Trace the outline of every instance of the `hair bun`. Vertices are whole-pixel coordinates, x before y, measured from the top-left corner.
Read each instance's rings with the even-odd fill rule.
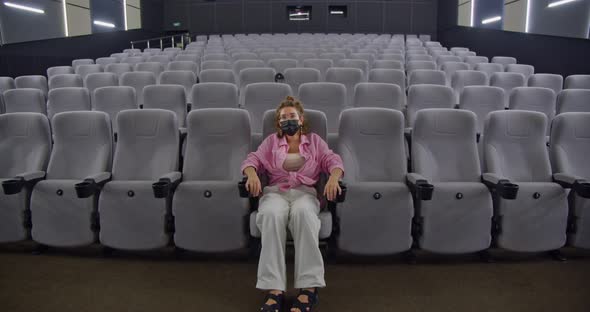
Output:
[[[294,97],[290,96],[287,96],[286,99],[287,101],[291,101],[291,102],[295,101]]]

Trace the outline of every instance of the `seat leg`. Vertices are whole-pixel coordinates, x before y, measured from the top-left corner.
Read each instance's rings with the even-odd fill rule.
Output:
[[[567,258],[562,254],[560,250],[556,249],[558,250],[553,250],[548,252],[549,256],[556,261],[563,262],[567,261]]]
[[[114,249],[110,247],[104,246],[103,245],[102,252],[103,257],[107,258],[112,256],[114,252]]]
[[[411,250],[405,251],[402,255],[402,259],[403,257],[404,262],[410,265],[413,265],[417,263],[417,257],[413,250],[409,249]]]
[[[481,261],[485,263],[494,263],[495,261],[495,260],[488,249],[480,251],[477,254]]]
[[[43,244],[37,243],[34,248],[32,252],[33,255],[40,255],[46,252],[49,248],[48,246]]]

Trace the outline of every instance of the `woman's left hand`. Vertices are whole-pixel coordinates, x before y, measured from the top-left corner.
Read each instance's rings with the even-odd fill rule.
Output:
[[[338,195],[342,193],[342,191],[339,185],[339,178],[338,178],[333,175],[331,175],[327,182],[325,186],[324,192],[324,196],[326,196],[329,202],[330,201],[335,201],[335,200],[337,196]]]

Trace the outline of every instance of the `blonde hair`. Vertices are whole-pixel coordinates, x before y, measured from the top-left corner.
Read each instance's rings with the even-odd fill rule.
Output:
[[[280,104],[276,110],[275,115],[275,125],[277,132],[277,136],[281,139],[284,135],[280,126],[280,113],[282,109],[288,107],[292,107],[296,109],[298,113],[300,118],[304,117],[304,108],[302,103],[298,100],[291,96],[287,96]],[[304,119],[300,130],[301,134],[305,134],[309,133],[309,127],[306,120]]]

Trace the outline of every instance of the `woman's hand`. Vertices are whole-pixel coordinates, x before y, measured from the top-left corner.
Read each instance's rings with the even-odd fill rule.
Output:
[[[324,192],[324,196],[326,196],[329,202],[330,201],[335,201],[337,196],[341,194],[342,190],[339,184],[339,179],[341,175],[342,174],[332,174],[328,180],[325,186]],[[339,170],[341,169],[336,169]]]
[[[253,167],[249,167],[244,170],[244,172],[247,176],[246,188],[251,195],[255,197],[258,197],[262,191],[261,181],[260,180],[254,168]]]

